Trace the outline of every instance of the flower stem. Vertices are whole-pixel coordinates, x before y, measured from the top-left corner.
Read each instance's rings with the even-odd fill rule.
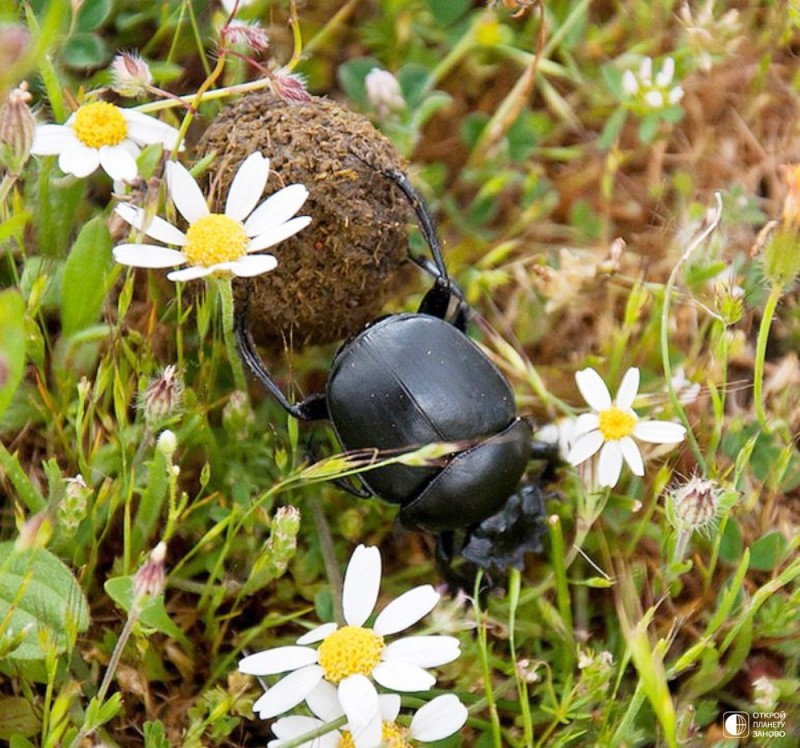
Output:
[[[763,428],[768,429],[767,421],[763,398],[763,385],[766,350],[771,326],[778,303],[782,295],[783,290],[781,284],[774,284],[768,297],[759,328],[756,344],[753,393],[757,419]]]
[[[237,351],[234,338],[234,307],[231,277],[226,277],[218,280],[216,284],[219,294],[221,305],[223,336],[229,363],[233,373],[236,388],[246,394],[247,390],[247,383],[242,363]]]
[[[343,587],[342,578],[336,558],[333,540],[327,520],[318,497],[313,496],[309,499],[312,513],[317,531],[325,569],[332,595],[334,617],[337,623],[342,626],[345,622],[342,601],[342,595]]]
[[[676,413],[687,430],[687,437],[693,453],[703,472],[707,472],[707,464],[695,437],[684,408],[676,394],[672,374],[672,369],[669,354],[669,316],[672,293],[681,267],[693,253],[717,228],[721,219],[722,209],[722,200],[720,194],[716,192],[716,210],[707,226],[689,245],[679,259],[672,271],[665,287],[661,321],[661,349],[664,372],[670,400]]]

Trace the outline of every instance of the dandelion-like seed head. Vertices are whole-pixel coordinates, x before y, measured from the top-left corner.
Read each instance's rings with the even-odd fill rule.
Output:
[[[358,674],[369,676],[381,660],[381,654],[385,646],[383,637],[372,630],[354,626],[346,626],[339,629],[326,638],[319,647],[319,663],[324,672],[324,677],[332,683],[337,684],[349,676]]]
[[[120,110],[115,106],[107,102],[92,102],[81,107],[77,110],[72,126],[77,138],[86,146],[92,148],[118,145],[128,136],[128,125]]]
[[[186,243],[183,250],[189,263],[196,266],[209,267],[220,263],[234,261],[246,254],[249,239],[241,222],[225,215],[212,213],[197,220],[186,231]]]

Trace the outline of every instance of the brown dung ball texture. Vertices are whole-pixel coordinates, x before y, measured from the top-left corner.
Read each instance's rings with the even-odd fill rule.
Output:
[[[237,279],[234,285],[237,303],[242,303],[249,287],[249,326],[257,342],[281,346],[288,341],[295,347],[329,342],[353,335],[379,314],[386,299],[400,287],[408,255],[407,224],[411,213],[404,197],[379,170],[403,168],[391,143],[364,118],[327,100],[315,98],[305,103],[288,103],[269,93],[250,95],[222,111],[204,133],[198,145],[198,158],[213,152],[217,154],[208,176],[217,196],[224,196],[240,163],[256,149],[271,160],[266,195],[292,183],[304,183],[310,194],[299,214],[312,216],[311,225],[270,250],[279,259],[276,270],[249,280]]]

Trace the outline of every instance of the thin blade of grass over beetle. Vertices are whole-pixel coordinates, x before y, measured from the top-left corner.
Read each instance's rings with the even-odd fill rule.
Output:
[[[411,451],[392,455],[390,451],[370,450],[358,450],[331,456],[314,463],[301,472],[299,478],[303,480],[320,481],[338,478],[396,464],[401,464],[417,467],[441,466],[449,456],[459,452],[470,446],[470,442],[435,442]]]

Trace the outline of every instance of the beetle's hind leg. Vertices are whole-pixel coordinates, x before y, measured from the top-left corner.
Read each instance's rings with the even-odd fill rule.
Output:
[[[259,381],[273,396],[284,409],[288,413],[299,420],[323,420],[328,418],[327,401],[325,395],[321,393],[313,395],[297,403],[291,403],[271,375],[257,351],[251,334],[247,325],[247,301],[236,306],[234,317],[234,328],[237,350],[240,356],[252,373]]]

